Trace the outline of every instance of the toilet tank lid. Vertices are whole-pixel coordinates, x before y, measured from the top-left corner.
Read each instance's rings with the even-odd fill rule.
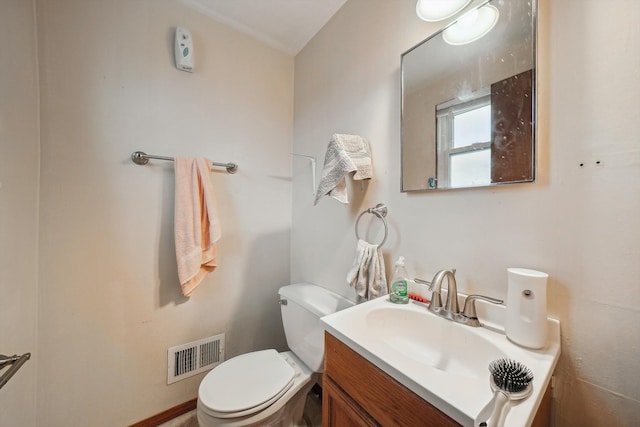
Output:
[[[338,294],[322,287],[308,283],[298,283],[281,287],[278,292],[281,297],[292,301],[320,317],[331,314],[354,305],[353,302]]]

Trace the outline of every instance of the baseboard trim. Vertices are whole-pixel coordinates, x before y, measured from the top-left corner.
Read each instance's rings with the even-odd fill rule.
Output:
[[[169,421],[181,415],[196,409],[197,403],[197,399],[192,399],[192,400],[182,403],[160,413],[141,421],[131,425],[130,427],[155,427],[161,424]]]

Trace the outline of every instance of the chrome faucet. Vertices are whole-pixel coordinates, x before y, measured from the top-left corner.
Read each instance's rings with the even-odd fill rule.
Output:
[[[457,296],[457,286],[455,278],[455,269],[452,270],[442,270],[436,273],[436,274],[431,282],[432,292],[432,298],[428,308],[432,312],[454,321],[454,317],[460,313]],[[447,299],[446,304],[443,309],[441,294],[443,278],[447,278],[448,285],[447,288]]]
[[[436,273],[432,281],[428,282],[420,279],[413,279],[418,283],[424,284],[430,287],[432,291],[432,297],[428,307],[428,310],[435,314],[450,320],[470,326],[477,327],[482,326],[477,316],[475,304],[475,300],[481,300],[496,304],[501,304],[505,301],[481,295],[470,295],[466,298],[463,311],[460,311],[458,301],[457,285],[455,277],[456,269],[450,270],[442,270]],[[443,307],[441,298],[442,284],[445,278],[447,278],[447,300],[445,306]]]

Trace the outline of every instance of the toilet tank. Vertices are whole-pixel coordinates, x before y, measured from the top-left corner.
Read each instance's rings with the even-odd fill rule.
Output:
[[[351,301],[331,291],[316,285],[305,283],[299,283],[281,287],[278,292],[280,296],[282,320],[288,346],[307,366],[315,372],[322,372],[324,356],[324,329],[320,321],[321,317],[355,305]]]

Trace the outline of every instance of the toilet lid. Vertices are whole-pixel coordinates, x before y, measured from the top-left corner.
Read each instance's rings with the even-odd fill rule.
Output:
[[[232,358],[219,365],[206,375],[200,385],[199,392],[199,400],[208,410],[217,414],[221,417],[241,416],[248,415],[268,406],[285,393],[294,384],[295,370],[274,349],[249,353]]]

